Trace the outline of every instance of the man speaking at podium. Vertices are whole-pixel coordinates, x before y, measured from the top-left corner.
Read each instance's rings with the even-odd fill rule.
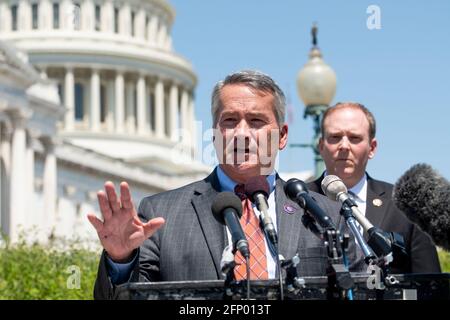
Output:
[[[301,219],[303,210],[287,198],[283,190],[284,182],[273,169],[278,151],[286,147],[289,127],[285,123],[285,96],[276,83],[268,76],[256,71],[241,71],[228,76],[214,87],[211,108],[214,132],[214,143],[219,164],[208,177],[178,189],[143,198],[136,212],[127,182],[120,183],[120,195],[116,194],[114,186],[111,182],[105,182],[105,191],[98,191],[98,199],[103,220],[98,219],[94,214],[88,214],[88,219],[95,228],[104,249],[101,258],[94,293],[95,299],[110,299],[114,297],[115,286],[126,282],[206,280],[223,279],[220,264],[223,250],[229,244],[229,233],[226,227],[211,211],[211,206],[218,193],[225,191],[234,191],[254,176],[265,176],[269,186],[269,212],[278,235],[278,247],[280,255],[289,260],[298,252],[300,259],[298,271],[302,276],[324,275],[327,264],[327,253],[322,241],[302,226]],[[258,268],[251,264],[251,279],[267,279],[276,277],[276,266],[273,251],[269,249],[268,241],[256,222],[253,236],[259,237],[260,241],[249,240],[250,260],[257,261]],[[337,204],[316,193],[310,193],[319,206],[330,216],[337,226],[340,222],[339,209]],[[244,222],[245,210],[240,222],[243,227],[251,221],[257,221],[258,209],[247,205],[248,217]],[[257,275],[253,269],[262,270]]]

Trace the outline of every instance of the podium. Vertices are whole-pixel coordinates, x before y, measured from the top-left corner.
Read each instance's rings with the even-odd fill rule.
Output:
[[[121,285],[116,288],[115,298],[133,300],[237,300],[246,299],[246,281],[234,282],[226,287],[224,280],[213,280],[209,281],[185,281],[163,282],[132,282]],[[363,273],[352,273],[351,276],[354,282],[354,286],[352,290],[353,300],[450,300],[450,273],[428,274],[396,274],[389,278],[396,279],[392,283],[384,284],[384,288],[376,287],[373,276]],[[299,277],[297,286],[284,286],[284,300],[327,300],[328,277]],[[256,280],[251,282],[251,299],[264,300],[278,300],[280,292],[278,280]]]

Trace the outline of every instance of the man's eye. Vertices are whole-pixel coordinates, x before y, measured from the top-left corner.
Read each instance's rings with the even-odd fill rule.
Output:
[[[232,122],[236,120],[233,118],[226,118],[221,121],[223,122]]]
[[[261,125],[265,123],[264,120],[255,118],[256,119],[251,119],[251,123]]]
[[[362,139],[361,137],[357,136],[352,136],[351,138],[350,136],[350,141],[353,143],[357,143],[361,141]]]

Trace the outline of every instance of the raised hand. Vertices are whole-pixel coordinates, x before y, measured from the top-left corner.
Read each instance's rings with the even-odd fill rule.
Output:
[[[132,201],[129,186],[125,181],[120,184],[120,201],[117,196],[113,182],[107,181],[104,186],[105,190],[99,191],[97,195],[100,209],[103,217],[103,222],[92,213],[88,213],[87,217],[96,230],[103,247],[110,257],[112,259],[117,262],[121,262],[127,260],[132,254],[134,249],[138,248],[142,243],[164,224],[164,218],[158,217],[150,220],[146,223],[142,222],[137,215],[137,213]]]

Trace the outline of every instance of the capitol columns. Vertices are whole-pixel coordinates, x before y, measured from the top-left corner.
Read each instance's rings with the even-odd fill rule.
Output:
[[[52,137],[48,136],[41,137],[41,142],[44,148],[45,156],[44,164],[43,183],[44,206],[45,226],[46,231],[50,236],[51,228],[53,227],[56,220],[56,216],[57,184],[57,165],[55,151],[56,139]]]
[[[169,132],[171,141],[175,142],[178,141],[178,136],[179,138],[180,133],[178,129],[178,122],[179,94],[178,87],[177,83],[173,82],[172,83],[170,88],[169,99],[170,99],[169,104],[169,118],[170,128]]]
[[[146,80],[144,74],[139,74],[137,82],[137,128],[138,134],[143,135],[148,133],[148,128],[146,119],[147,119],[146,111],[147,111],[146,104],[147,106],[146,95]]]
[[[152,14],[149,19],[149,22],[147,27],[148,31],[147,30],[148,36],[148,40],[151,44],[155,45],[156,43],[157,33],[158,21],[158,17],[156,14]]]
[[[12,124],[9,122],[2,122],[0,125],[1,138],[0,143],[0,150],[1,162],[2,166],[0,167],[1,181],[1,202],[0,200],[1,208],[1,220],[2,222],[1,227],[1,231],[5,234],[10,234],[10,218],[9,214],[10,202],[10,186],[11,162],[11,142],[13,130]]]
[[[156,137],[160,138],[164,138],[165,132],[165,124],[164,95],[164,87],[163,80],[159,76],[156,81],[155,90],[155,129]]]
[[[39,29],[44,30],[51,30],[52,26],[53,17],[51,15],[53,9],[52,8],[52,3],[48,0],[41,0],[39,6],[38,19],[38,23]]]
[[[183,143],[187,142],[189,137],[188,138],[189,132],[189,119],[188,115],[189,101],[189,96],[188,92],[186,88],[182,88],[181,101],[181,110],[180,114],[181,120],[181,125],[182,139]]]
[[[35,155],[34,144],[35,140],[39,138],[39,133],[29,129],[28,131],[26,143],[26,180],[26,193],[30,200],[27,203],[27,207],[26,209],[28,213],[35,212],[34,192],[35,188],[34,189],[35,165]],[[29,216],[28,221],[35,221],[37,220],[30,217]]]
[[[114,112],[115,118],[115,133],[124,133],[124,101],[125,97],[124,90],[124,76],[122,71],[118,70],[115,77],[115,108]]]
[[[64,88],[64,104],[67,109],[65,116],[65,131],[72,131],[74,128],[75,111],[74,113],[75,105],[75,98],[74,89],[75,87],[74,72],[72,67],[68,67],[65,69]]]
[[[136,126],[135,103],[135,96],[134,92],[136,84],[135,84],[133,80],[129,79],[126,83],[125,88],[125,102],[126,108],[125,106],[126,112],[126,129],[127,133],[129,133],[134,134],[136,130]]]
[[[27,220],[26,215],[26,201],[24,201],[24,193],[27,189],[26,178],[27,169],[26,162],[26,132],[25,128],[28,120],[31,116],[31,112],[25,112],[17,110],[9,112],[13,128],[11,147],[11,160],[10,183],[10,217],[9,224],[10,238],[13,243],[19,240],[19,226],[23,226]]]
[[[189,117],[189,125],[190,139],[189,144],[191,147],[192,154],[194,154],[195,150],[194,150],[197,137],[196,132],[197,129],[195,115],[194,95],[193,91],[190,96],[189,103],[188,111]]]
[[[90,129],[94,132],[98,132],[100,129],[100,78],[99,71],[95,68],[91,70],[90,89],[90,118],[89,116],[90,122]]]
[[[18,6],[18,30],[23,31],[27,31],[31,30],[32,17],[32,13],[31,4],[28,0],[20,0]]]
[[[114,33],[114,5],[112,0],[106,0],[103,4],[101,11],[101,31],[104,32],[110,33]]]

